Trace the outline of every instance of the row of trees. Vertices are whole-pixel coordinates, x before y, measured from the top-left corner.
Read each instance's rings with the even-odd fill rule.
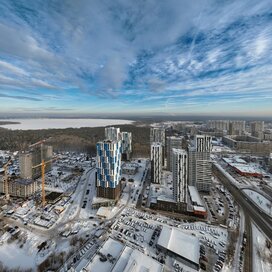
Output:
[[[40,141],[42,139],[47,139],[51,136],[50,143],[56,151],[63,151],[86,152],[91,155],[95,154],[96,150],[96,143],[100,140],[104,140],[104,127],[97,127],[95,128],[83,128],[75,129],[77,128],[57,129],[35,130],[11,130],[0,128],[0,149],[15,151],[27,149],[30,144]],[[121,131],[125,131],[132,132],[133,136],[133,152],[135,156],[149,156],[149,127],[137,127],[133,125],[120,125]]]

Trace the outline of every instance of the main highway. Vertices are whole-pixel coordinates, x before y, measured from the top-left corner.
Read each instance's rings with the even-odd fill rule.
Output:
[[[214,164],[213,170],[213,174],[217,177],[228,190],[232,195],[237,203],[241,206],[244,211],[245,215],[249,216],[254,223],[259,227],[266,236],[268,239],[272,240],[272,218],[266,214],[253,203],[250,200],[250,199],[243,194],[240,189],[235,186],[222,171],[220,171],[221,166],[217,164],[218,165]]]

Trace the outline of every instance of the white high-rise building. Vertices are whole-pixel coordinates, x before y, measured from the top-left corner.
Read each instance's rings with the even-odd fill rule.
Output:
[[[151,146],[151,178],[153,183],[161,184],[162,170],[162,151],[163,151],[161,143],[152,143]]]
[[[165,163],[165,150],[166,146],[165,139],[165,129],[161,127],[151,127],[150,132],[150,144],[155,143],[153,142],[161,143],[162,147],[162,164],[164,167]]]
[[[116,141],[106,140],[97,143],[96,148],[97,146],[97,158],[96,162],[97,176],[97,196],[106,198],[115,199],[119,197],[120,191],[121,167],[121,141]]]
[[[198,191],[210,192],[208,191],[210,191],[212,175],[212,162],[209,160],[197,160],[196,163],[196,183]]]
[[[173,195],[176,202],[181,203],[187,203],[188,193],[188,155],[186,151],[182,149],[178,149],[174,148],[172,150],[172,162],[173,184]]]
[[[212,173],[211,168],[212,166],[210,162],[210,154],[212,147],[211,143],[212,139],[210,136],[204,135],[196,135],[194,139],[188,148],[188,156],[189,160],[188,169],[188,174],[189,180],[188,178],[189,185],[196,186],[199,191],[209,192],[210,190],[212,179]]]
[[[106,127],[105,130],[105,139],[107,140],[116,141],[121,139],[120,130],[120,128],[110,127]]]
[[[132,152],[132,133],[128,132],[120,132],[120,128],[110,127],[106,127],[105,130],[105,138],[106,140],[117,141],[121,140],[122,146],[121,150],[122,154],[122,159],[125,160],[129,160]]]
[[[195,150],[195,151],[200,152],[211,152],[212,148],[212,137],[208,135],[195,135],[193,142],[193,146]]]
[[[122,148],[122,158],[125,160],[129,160],[132,152],[132,133],[128,132],[121,132]]]
[[[167,169],[168,171],[172,171],[172,150],[173,148],[182,149],[182,143],[183,137],[169,136],[171,137],[167,137],[166,145],[167,153]]]
[[[165,129],[160,127],[151,127],[150,132],[150,143],[152,144],[153,142],[157,142],[162,144],[162,146],[165,146]]]

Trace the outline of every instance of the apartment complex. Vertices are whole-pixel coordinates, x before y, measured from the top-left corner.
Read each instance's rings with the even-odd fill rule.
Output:
[[[98,142],[96,146],[97,148],[97,158],[96,162],[97,174],[97,180],[96,184],[97,188],[97,196],[112,199],[118,199],[120,195],[120,190],[121,168],[121,140],[116,141],[112,140],[103,140],[105,141]]]
[[[128,132],[121,132],[122,149],[122,160],[130,160],[131,155],[132,151],[132,133]]]
[[[110,127],[106,127],[105,130],[105,139],[107,140],[116,141],[121,139],[120,130],[120,128]]]
[[[121,146],[122,159],[125,160],[129,160],[131,156],[132,150],[132,133],[128,132],[120,132],[120,128],[110,127],[106,127],[105,130],[105,138],[106,140],[117,141],[121,140],[122,148]]]
[[[211,141],[212,141],[211,136],[205,135],[196,135],[189,145],[188,150],[188,154],[189,162],[188,169],[189,185],[196,186],[199,191],[209,192],[210,191],[212,171],[211,167],[210,158],[210,154],[212,147]]]
[[[42,160],[47,161],[51,160],[53,156],[53,147],[48,145],[42,145],[31,149],[30,151],[22,152],[19,155],[19,159],[20,175],[22,179],[35,179],[40,177],[41,175],[41,167],[37,167],[33,169],[34,166],[41,164]],[[52,163],[48,163],[45,168],[45,172],[46,172],[50,171],[52,167]]]
[[[264,121],[255,121],[250,123],[251,132],[252,136],[257,137],[263,139],[264,137]]]
[[[172,171],[172,149],[174,148],[181,149],[182,147],[182,145],[183,137],[169,136],[171,137],[167,137],[166,141],[167,159],[167,169],[168,171]]]
[[[208,123],[208,128],[213,129],[217,131],[228,131],[229,129],[229,120],[209,120]]]
[[[155,143],[161,143],[162,147],[162,164],[164,167],[165,163],[165,151],[166,146],[165,137],[165,129],[161,127],[151,127],[150,132],[150,144]]]
[[[151,127],[150,132],[150,143],[152,144],[154,142],[161,143],[163,147],[164,145],[165,147],[165,129],[160,127]]]
[[[173,192],[174,200],[179,203],[187,203],[188,193],[188,155],[186,151],[187,150],[173,148],[172,156],[173,156],[172,160],[173,178]]]
[[[155,142],[151,144],[151,179],[153,183],[161,184],[162,170],[162,156],[163,158],[162,151],[163,153],[162,143],[155,143]]]
[[[39,186],[37,180],[27,179],[9,179],[8,186],[8,191],[10,196],[17,197],[27,197],[31,196],[37,192],[39,191]],[[5,193],[4,186],[5,186],[4,181],[5,180],[0,178],[0,193]]]
[[[237,120],[238,121],[230,121],[229,126],[229,135],[243,135],[245,131],[245,121],[241,121]]]

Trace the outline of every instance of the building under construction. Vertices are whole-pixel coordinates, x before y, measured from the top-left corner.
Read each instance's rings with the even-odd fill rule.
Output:
[[[16,179],[10,178],[8,184],[8,192],[10,196],[17,197],[27,197],[31,196],[37,192],[39,191],[39,186],[37,180],[27,179],[21,179],[23,178]],[[0,192],[1,194],[5,193],[5,184],[3,176],[0,176]]]
[[[30,151],[21,152],[19,155],[20,175],[22,179],[36,179],[40,177],[41,177],[41,167],[32,168],[37,165],[41,164],[42,160],[47,161],[51,160],[53,155],[53,150],[52,146],[41,144],[43,145],[33,147]],[[52,163],[48,163],[45,168],[45,172],[46,172],[50,171],[52,167]]]

